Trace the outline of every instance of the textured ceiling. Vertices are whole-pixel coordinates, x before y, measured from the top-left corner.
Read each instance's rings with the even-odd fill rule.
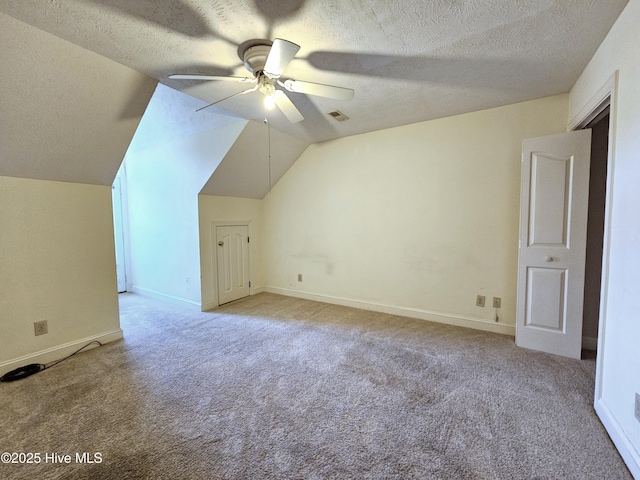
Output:
[[[344,102],[294,94],[288,94],[305,117],[303,123],[291,124],[278,113],[273,114],[272,126],[309,143],[567,92],[579,76],[628,0],[280,0],[0,0],[0,11],[155,78],[210,103],[243,89],[244,85],[227,82],[202,82],[170,81],[166,76],[176,73],[191,73],[248,75],[237,54],[238,45],[250,39],[281,37],[302,46],[282,77],[354,88],[356,97]],[[243,118],[261,120],[264,115],[258,92],[223,102],[212,111],[227,112]],[[337,108],[351,119],[340,124],[326,114]]]

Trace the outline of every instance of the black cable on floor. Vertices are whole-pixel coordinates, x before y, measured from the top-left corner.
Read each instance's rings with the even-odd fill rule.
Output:
[[[91,342],[90,342],[66,357],[62,359],[47,365],[35,363],[26,365],[13,370],[0,377],[0,382],[9,382],[19,380],[40,372],[44,370],[52,367],[62,362],[75,355],[89,346],[93,344],[98,344],[100,347],[104,345],[100,342],[96,340]]]

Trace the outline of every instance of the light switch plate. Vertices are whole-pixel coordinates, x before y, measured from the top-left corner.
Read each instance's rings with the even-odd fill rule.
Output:
[[[640,394],[636,393],[635,396],[635,417],[640,423]]]

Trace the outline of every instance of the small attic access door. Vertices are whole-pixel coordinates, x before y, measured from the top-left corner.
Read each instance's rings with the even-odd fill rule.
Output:
[[[215,245],[217,262],[218,306],[250,295],[249,266],[249,244],[248,225],[231,225],[229,226],[216,226]]]

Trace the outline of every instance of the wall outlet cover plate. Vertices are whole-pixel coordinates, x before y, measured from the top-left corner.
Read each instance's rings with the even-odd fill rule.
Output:
[[[34,322],[34,332],[35,336],[43,335],[48,333],[48,327],[47,320],[42,320],[44,321]]]

